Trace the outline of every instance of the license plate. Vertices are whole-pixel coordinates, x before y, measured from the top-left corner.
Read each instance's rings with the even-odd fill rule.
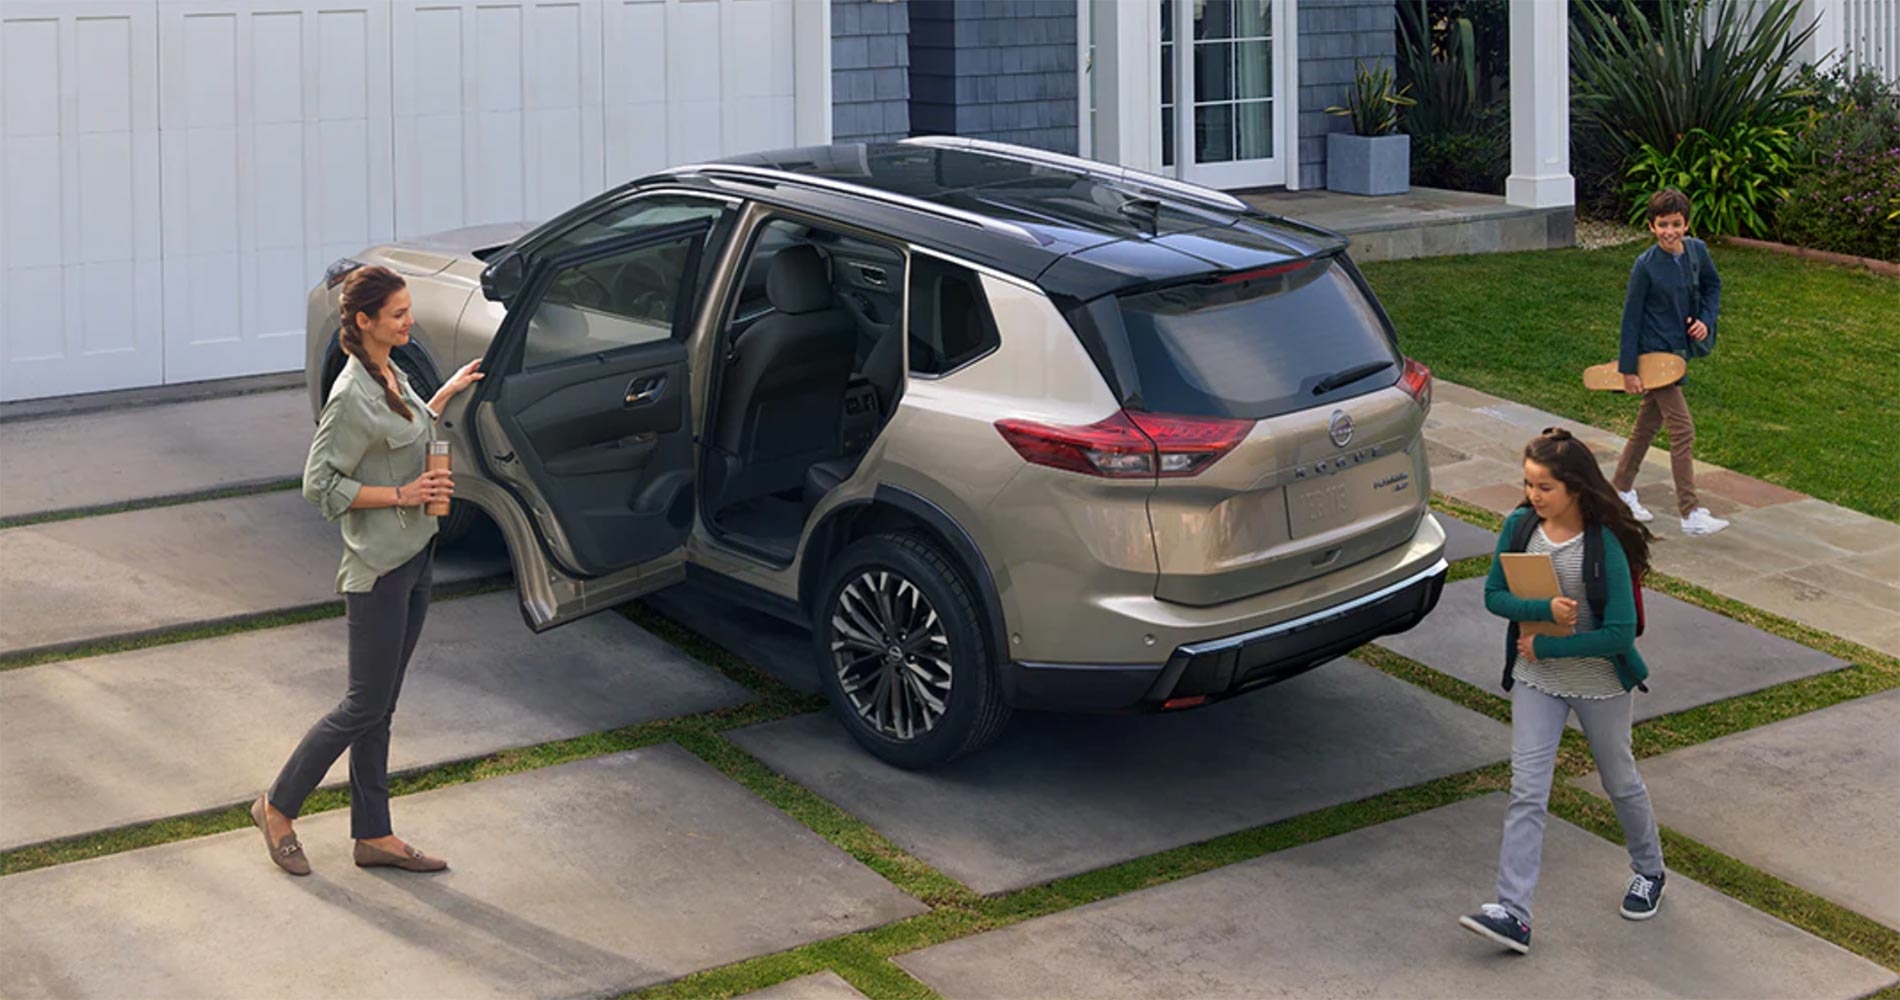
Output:
[[[1417,483],[1410,456],[1404,453],[1396,453],[1328,475],[1292,484],[1286,487],[1290,537],[1299,539],[1345,526],[1364,518],[1411,506],[1417,502]]]

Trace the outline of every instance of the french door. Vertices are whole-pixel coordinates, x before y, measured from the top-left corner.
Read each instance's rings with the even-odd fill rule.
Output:
[[[1295,96],[1283,90],[1282,77],[1290,0],[1160,0],[1162,170],[1186,180],[1222,189],[1283,184],[1291,157],[1284,124],[1288,117],[1281,103]]]

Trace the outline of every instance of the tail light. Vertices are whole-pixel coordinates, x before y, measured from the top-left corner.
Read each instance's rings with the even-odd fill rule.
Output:
[[[1160,415],[1123,410],[1085,427],[1055,426],[1023,420],[1001,420],[995,425],[1002,436],[1025,460],[1033,464],[1105,478],[1179,478],[1195,476],[1233,449],[1251,430],[1255,422],[1247,420]]]
[[[1398,384],[1405,391],[1414,397],[1422,408],[1429,411],[1431,403],[1432,385],[1432,374],[1428,367],[1413,359],[1406,357],[1403,372]]]

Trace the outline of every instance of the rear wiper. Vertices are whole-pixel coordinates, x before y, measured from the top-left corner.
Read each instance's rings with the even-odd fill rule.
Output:
[[[1318,396],[1392,367],[1394,362],[1386,360],[1377,362],[1370,362],[1341,371],[1322,379],[1312,390],[1313,395]]]

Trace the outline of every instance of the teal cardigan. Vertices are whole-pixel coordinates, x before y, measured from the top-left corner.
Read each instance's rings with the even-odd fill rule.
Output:
[[[1537,658],[1603,657],[1612,660],[1625,692],[1640,685],[1648,676],[1647,665],[1635,649],[1636,613],[1629,562],[1619,541],[1608,528],[1599,525],[1585,528],[1602,532],[1606,600],[1597,629],[1568,636],[1537,635],[1533,647]],[[1553,620],[1549,600],[1517,598],[1510,593],[1500,559],[1494,558],[1486,579],[1485,607],[1493,614],[1508,620],[1504,688],[1509,691],[1517,655],[1518,622]],[[1506,553],[1523,518],[1534,516],[1529,507],[1521,507],[1508,516],[1496,544],[1496,554]]]

